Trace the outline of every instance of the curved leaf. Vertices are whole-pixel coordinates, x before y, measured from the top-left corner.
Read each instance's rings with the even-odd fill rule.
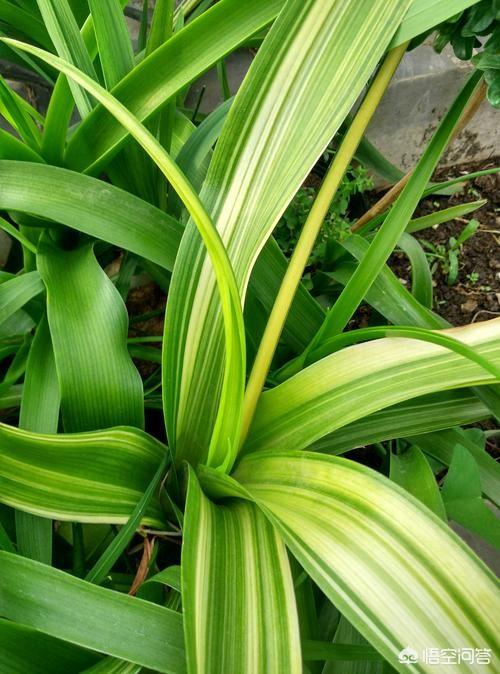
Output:
[[[4,323],[14,314],[32,299],[43,291],[44,287],[38,272],[34,271],[23,274],[0,283],[0,326]]]
[[[99,656],[91,652],[64,642],[25,626],[17,624],[0,618],[0,671],[12,674],[61,674],[67,674],[71,671],[80,671],[92,665]]]
[[[489,648],[494,654],[500,645],[495,630],[495,617],[500,609],[500,595],[493,575],[461,540],[440,520],[413,498],[382,476],[363,466],[345,459],[301,452],[277,452],[248,456],[241,461],[234,476],[268,515],[301,565],[345,616],[398,671],[434,672],[433,665],[422,660],[422,653],[432,645],[439,648]],[[411,666],[398,660],[399,653],[409,645],[418,653],[418,661]],[[460,673],[476,672],[476,665],[461,662]]]
[[[126,523],[154,475],[167,449],[152,437],[136,429],[128,428],[117,428],[107,431],[73,434],[49,435],[36,434],[0,423],[0,502],[43,517],[83,522]],[[163,520],[157,500],[154,500],[143,521],[161,527]]]
[[[395,338],[380,340],[346,348],[315,363],[277,387],[262,394],[245,448],[248,451],[277,448],[301,449],[338,428],[386,407],[417,396],[448,389],[495,382],[495,378],[476,364],[439,346],[421,342]],[[476,350],[479,355],[487,357],[498,367],[500,363],[500,318],[487,322],[450,330],[443,333],[462,341]]]
[[[47,310],[61,394],[61,408],[64,427],[67,432],[100,429],[122,424],[140,427],[144,425],[143,392],[142,381],[128,353],[126,342],[128,323],[126,308],[118,292],[95,258],[92,245],[87,244],[75,249],[66,251],[58,248],[45,236],[39,245],[37,264],[47,289]]]
[[[9,619],[70,643],[136,663],[166,674],[184,674],[186,670],[183,643],[182,618],[178,613],[151,603],[90,584],[63,572],[30,560],[4,552],[0,552],[0,614]]]
[[[188,84],[241,44],[245,40],[274,19],[284,4],[284,0],[254,0],[250,3],[239,0],[222,0],[176,34],[141,63],[113,89],[113,94],[141,121],[147,120]],[[66,155],[67,165],[76,170],[97,173],[118,149],[129,133],[102,107],[98,107],[79,127],[70,141]]]
[[[255,505],[241,501],[230,505],[214,505],[203,493],[193,472],[190,472],[182,557],[182,593],[185,618],[186,648],[190,674],[217,674],[224,672],[237,672],[241,674],[253,674],[266,671],[299,674],[302,670],[299,634],[292,577],[284,544]]]
[[[139,198],[105,182],[61,168],[24,162],[0,161],[0,208],[4,210],[15,210],[30,213],[42,218],[46,218],[126,249],[150,260],[167,269],[172,270],[182,235],[183,228],[176,220]],[[55,184],[59,189],[53,190]]]
[[[218,143],[200,196],[223,239],[243,298],[255,260],[285,208],[340,125],[370,76],[408,5],[406,0],[377,1],[370,3],[333,0],[291,0],[279,15],[258,53],[234,101]],[[206,452],[217,412],[223,360],[222,323],[214,274],[194,225],[189,223],[182,242],[169,294],[166,319],[167,339],[163,363],[165,413],[169,437],[179,459],[186,458],[194,463],[206,460]]]

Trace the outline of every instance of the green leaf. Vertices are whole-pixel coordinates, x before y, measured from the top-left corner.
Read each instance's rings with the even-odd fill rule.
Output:
[[[478,467],[473,457],[467,449],[461,445],[457,445],[454,450],[452,460],[442,488],[442,496],[448,517],[481,537],[496,547],[500,549],[500,523],[497,517],[481,498],[482,487]]]
[[[5,24],[10,24],[14,29],[15,34],[20,33],[47,49],[52,49],[52,44],[48,35],[47,30],[40,18],[31,13],[21,8],[16,4],[8,0],[0,0],[0,21]]]
[[[425,505],[444,521],[447,521],[445,509],[434,474],[425,456],[415,444],[400,454],[391,453],[390,460],[390,479],[395,482]]]
[[[49,219],[131,251],[156,263],[168,270],[172,270],[182,235],[183,228],[177,221],[141,199],[107,183],[64,169],[51,166],[29,164],[25,162],[0,161],[0,208],[4,210],[15,210],[29,213]],[[53,184],[58,184],[58,190],[53,190]]]
[[[166,454],[150,483],[134,509],[128,521],[121,529],[93,567],[87,574],[85,578],[88,582],[92,582],[98,584],[102,583],[106,576],[111,570],[113,566],[126,548],[140,524],[164,474],[167,462]]]
[[[479,471],[482,491],[493,503],[500,507],[500,466],[496,460],[483,449],[471,435],[471,431],[455,428],[450,428],[438,432],[406,437],[408,441],[419,445],[424,452],[447,466],[451,465],[456,447],[459,445],[465,448],[473,458]]]
[[[395,46],[402,43],[430,30],[439,24],[451,18],[460,12],[477,3],[480,0],[414,0],[404,20],[394,36],[391,46]]]
[[[245,447],[247,451],[276,448],[302,449],[318,439],[345,425],[376,411],[414,397],[447,389],[473,385],[489,384],[495,379],[473,362],[434,344],[393,338],[378,340],[346,348],[318,361],[277,387],[262,394]],[[490,359],[498,366],[500,362],[500,318],[487,322],[450,330],[443,333],[464,342],[475,349],[477,353]]]
[[[328,453],[342,453],[359,446],[413,435],[413,442],[418,445],[421,435],[457,425],[471,423],[487,419],[490,415],[488,408],[468,389],[450,391],[418,397],[373,413],[339,429],[312,444],[307,448]]]
[[[141,121],[145,121],[161,109],[171,98],[227,54],[234,50],[246,39],[271,22],[282,8],[285,0],[254,0],[250,3],[243,3],[239,0],[222,0],[196,20],[186,26],[140,64],[113,90],[113,94]],[[119,148],[128,133],[103,107],[99,107],[79,127],[69,143],[66,159],[68,166],[80,171],[84,170],[96,174]]]
[[[397,246],[405,253],[409,260],[411,268],[412,288],[412,294],[422,306],[432,310],[433,302],[433,282],[432,275],[427,257],[420,243],[416,239],[406,232],[400,237]]]
[[[156,471],[165,454],[165,446],[148,435],[133,428],[117,428],[107,431],[58,435],[43,435],[0,424],[0,502],[43,517],[82,522],[126,523]],[[144,518],[144,522],[154,526],[163,526],[163,519],[156,499]]]
[[[61,394],[61,408],[64,427],[67,432],[98,429],[122,424],[143,427],[144,419],[142,381],[128,353],[126,345],[128,318],[124,303],[114,285],[99,266],[90,243],[71,250],[61,250],[46,237],[40,242],[37,263],[47,290],[47,308]]]
[[[19,421],[20,428],[40,433],[57,433],[60,403],[60,395],[53,350],[47,321],[45,316],[38,326],[29,354],[23,388]],[[50,519],[42,518],[20,511],[16,511],[16,537],[19,554],[50,565],[52,558],[52,530],[53,524]]]
[[[302,643],[302,647],[305,661],[317,660],[326,661],[379,661],[382,659],[379,653],[372,647],[368,645],[354,645],[307,640]]]
[[[11,674],[63,674],[70,672],[81,671],[92,665],[96,660],[98,655],[54,638],[31,628],[2,619],[0,619],[0,671]]]
[[[7,618],[67,642],[133,662],[166,674],[182,674],[186,673],[183,643],[182,618],[178,613],[148,602],[93,585],[63,572],[24,558],[0,551],[0,563],[2,570],[0,581],[0,613]],[[29,597],[25,592],[29,586]]]
[[[379,274],[404,231],[429,181],[441,155],[446,147],[460,118],[462,112],[476,88],[481,77],[475,72],[469,79],[446,114],[414,170],[407,184],[372,241],[368,250],[353,275],[330,311],[315,339],[311,344],[308,351],[312,350],[324,340],[343,331],[353,314]]]
[[[230,505],[214,505],[203,493],[193,472],[190,473],[182,556],[182,593],[185,618],[186,648],[190,674],[217,674],[224,672],[237,672],[241,674],[253,674],[263,671],[297,673],[302,672],[299,632],[292,578],[284,545],[280,538],[255,505],[241,501]]]
[[[493,575],[452,531],[426,508],[384,477],[370,469],[345,459],[309,453],[284,451],[244,457],[233,476],[271,519],[293,554],[327,596],[396,670],[406,672],[409,665],[397,661],[400,651],[409,645],[420,653],[431,645],[440,648],[456,648],[459,643],[474,648],[496,649],[495,616],[500,609],[500,599]],[[413,670],[432,674],[433,666],[420,660]],[[474,672],[475,666],[461,663],[460,672]]]
[[[40,133],[38,128],[26,108],[27,103],[8,86],[3,77],[0,76],[0,112],[17,132],[21,138],[30,148],[36,152],[40,149]]]
[[[8,159],[33,162],[43,162],[42,158],[39,154],[13,135],[3,129],[0,129],[0,160]]]
[[[44,288],[38,272],[33,271],[0,283],[0,325],[4,324],[12,315],[24,306],[33,298],[43,292]]]
[[[67,0],[37,0],[46,28],[50,35],[59,55],[63,58],[76,65],[92,78],[97,79],[93,65],[77,24]],[[89,114],[93,106],[92,99],[77,85],[70,81],[70,87],[78,110],[82,118]]]
[[[100,60],[107,89],[111,89],[134,68],[134,57],[127,27],[119,0],[88,0],[94,25]],[[80,65],[75,61],[75,65]]]
[[[486,204],[488,200],[483,200],[474,201],[454,206],[431,213],[411,220],[406,230],[409,233],[414,233],[439,224],[458,218],[462,217],[480,208]]]
[[[215,274],[216,288],[219,293],[223,320],[225,343],[224,376],[221,385],[220,403],[208,448],[208,463],[225,468],[233,463],[238,447],[245,372],[245,338],[242,311],[235,278],[224,244],[198,196],[170,156],[151,133],[118,101],[90,78],[70,64],[41,50],[26,44],[15,43],[21,48],[59,69],[89,91],[117,117],[150,156],[180,196],[191,216],[206,248]],[[169,334],[167,344],[172,338]]]
[[[200,196],[223,238],[243,299],[254,262],[285,208],[340,125],[371,74],[408,5],[406,0],[376,1],[369,6],[352,1],[341,3],[336,0],[291,0],[281,13],[268,34],[235,98],[217,146]],[[167,339],[163,365],[165,413],[170,442],[174,445],[178,460],[206,461],[206,453],[217,411],[223,361],[222,342],[222,324],[214,276],[193,223],[188,226],[179,251],[168,299],[166,322]]]

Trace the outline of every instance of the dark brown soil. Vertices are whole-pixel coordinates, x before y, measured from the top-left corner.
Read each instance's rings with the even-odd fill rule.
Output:
[[[166,298],[162,290],[154,283],[149,283],[146,285],[132,288],[128,294],[126,303],[131,320],[129,331],[129,337],[156,336],[161,336],[163,332],[164,315],[158,315],[139,322],[133,320],[134,317],[152,312],[156,312],[165,308]],[[142,377],[146,379],[157,367],[154,363],[140,359],[133,359]],[[161,350],[161,343],[149,343],[147,347],[155,347]]]
[[[422,201],[415,215],[420,216],[458,204],[481,199],[488,199],[488,203],[478,210],[466,216],[417,233],[416,238],[435,244],[447,244],[451,236],[457,237],[469,221],[473,218],[479,221],[480,225],[477,231],[462,247],[459,258],[459,271],[457,281],[450,287],[447,282],[447,276],[438,263],[434,275],[434,310],[454,325],[463,325],[500,316],[500,174],[495,174],[481,177],[471,182],[460,192],[450,197],[435,196]],[[437,171],[435,180],[444,180],[468,173],[500,165],[500,160],[489,160],[484,162],[457,166],[450,169]],[[408,283],[410,272],[406,256],[396,253],[390,260],[391,267],[404,283]]]

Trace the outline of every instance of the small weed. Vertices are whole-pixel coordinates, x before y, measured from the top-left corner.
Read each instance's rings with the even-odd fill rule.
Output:
[[[426,249],[426,253],[431,264],[431,270],[433,274],[439,266],[443,273],[447,278],[447,283],[450,287],[457,281],[460,263],[460,256],[463,244],[477,231],[479,224],[478,220],[472,219],[464,228],[457,238],[451,236],[446,244],[435,244],[421,239],[422,246]],[[480,276],[475,272],[473,272],[466,277],[473,283],[476,283]]]
[[[373,182],[367,171],[363,166],[351,167],[346,173],[331,205],[308,263],[309,266],[321,266],[328,255],[328,248],[332,243],[345,239],[348,234],[352,223],[348,216],[348,211],[351,198],[356,194],[361,194],[373,188]],[[315,198],[317,189],[312,187],[301,187],[290,205],[285,212],[278,224],[275,233],[276,240],[286,256],[290,256],[296,244]],[[326,150],[325,159],[333,154],[333,150]]]

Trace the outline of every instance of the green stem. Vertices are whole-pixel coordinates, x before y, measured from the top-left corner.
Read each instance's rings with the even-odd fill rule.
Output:
[[[407,42],[392,50],[388,53],[345,136],[320,189],[306,221],[282,282],[261,341],[247,385],[244,402],[241,441],[241,447],[246,437],[279,340],[291,305],[316,239],[335,194],[374,113],[398,65],[406,50]]]

